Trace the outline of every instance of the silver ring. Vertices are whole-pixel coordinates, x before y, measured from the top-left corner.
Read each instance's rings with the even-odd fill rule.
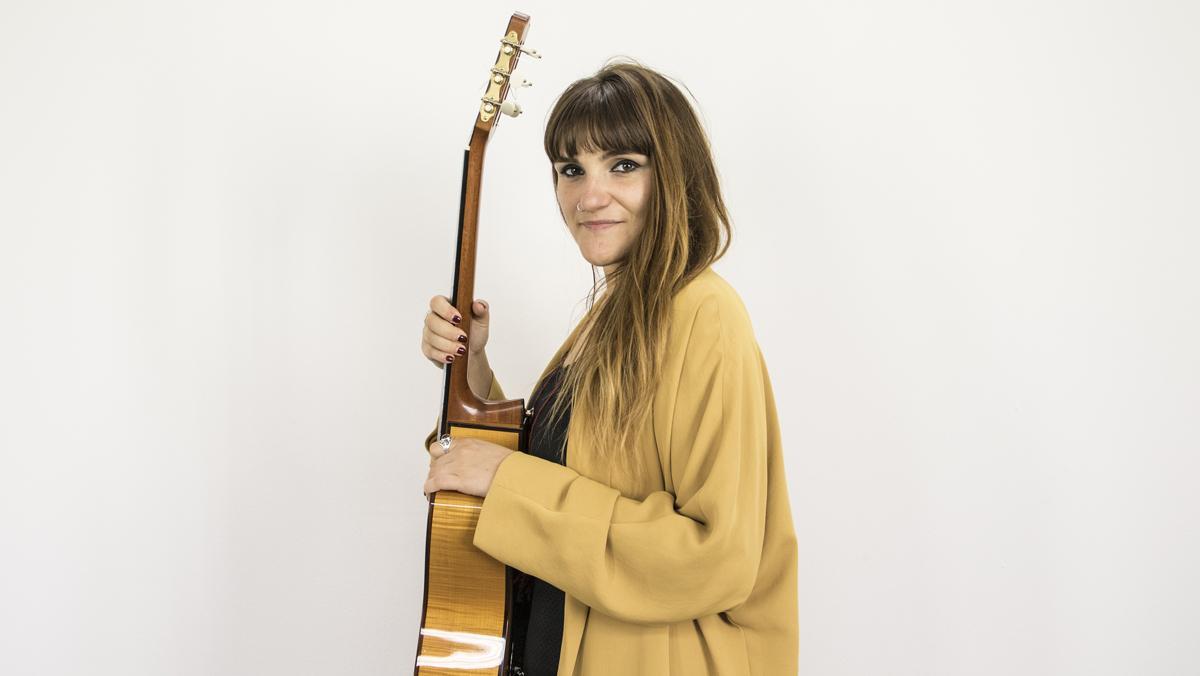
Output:
[[[452,440],[452,436],[448,435],[444,435],[437,440],[442,447],[444,451],[448,452]]]

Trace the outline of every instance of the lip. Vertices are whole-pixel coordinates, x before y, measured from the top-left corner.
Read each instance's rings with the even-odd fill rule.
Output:
[[[592,230],[600,230],[622,222],[623,221],[607,220],[595,220],[591,221],[586,221],[579,223],[584,227],[586,227]]]

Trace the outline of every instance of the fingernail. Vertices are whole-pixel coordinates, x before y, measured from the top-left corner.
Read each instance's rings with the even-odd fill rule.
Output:
[[[455,315],[452,320],[453,323],[456,324],[460,323],[461,319],[461,315]]]
[[[446,357],[446,361],[449,362],[453,362],[454,360],[454,356],[452,355],[447,355]]]
[[[458,341],[463,343],[467,343],[467,338],[466,334],[463,334],[458,337]]]
[[[456,352],[460,355],[465,354],[466,348],[460,346]]]

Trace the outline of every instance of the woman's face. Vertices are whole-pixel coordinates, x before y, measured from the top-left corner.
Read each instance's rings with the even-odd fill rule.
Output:
[[[624,259],[644,227],[653,173],[646,155],[630,152],[592,151],[553,165],[557,175],[556,195],[562,215],[584,258],[593,265],[604,267],[608,273],[614,264]]]

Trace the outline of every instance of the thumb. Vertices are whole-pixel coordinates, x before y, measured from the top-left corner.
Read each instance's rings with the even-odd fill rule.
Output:
[[[476,299],[472,305],[471,312],[472,310],[473,323],[480,324],[485,327],[488,325],[490,317],[490,309],[485,300]]]

